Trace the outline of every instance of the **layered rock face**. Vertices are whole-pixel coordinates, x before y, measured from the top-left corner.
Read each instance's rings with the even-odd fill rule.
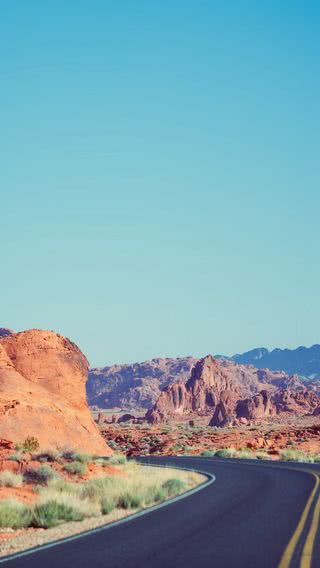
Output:
[[[161,422],[170,417],[176,418],[182,415],[191,415],[195,414],[201,416],[211,415],[221,401],[229,407],[232,411],[241,394],[242,389],[246,393],[245,387],[242,388],[234,382],[222,365],[210,355],[198,361],[197,361],[191,372],[189,380],[185,383],[172,384],[165,389],[161,394],[154,408],[147,412],[146,417],[150,422],[157,423]]]
[[[268,370],[259,370],[230,362],[216,360],[211,356],[207,356],[196,363],[191,372],[189,380],[185,383],[172,384],[163,391],[154,407],[146,413],[146,418],[153,423],[160,423],[170,419],[188,418],[196,416],[210,416],[210,425],[219,427],[263,419],[282,414],[293,414],[301,415],[313,413],[320,403],[320,398],[314,391],[304,387],[302,382],[296,376],[290,377],[282,372],[272,372]]]
[[[103,409],[118,407],[135,411],[152,408],[159,396],[162,389],[173,382],[186,381],[190,375],[190,371],[197,359],[190,357],[172,359],[168,358],[159,358],[139,363],[115,365],[109,367],[90,369],[89,378],[86,386],[88,403],[92,406]]]
[[[36,436],[43,448],[62,448],[68,446],[78,450],[101,455],[106,455],[111,453],[100,434],[91,416],[86,400],[85,386],[88,372],[88,361],[76,345],[69,340],[51,331],[32,330],[0,337],[0,437],[21,443],[27,436]]]

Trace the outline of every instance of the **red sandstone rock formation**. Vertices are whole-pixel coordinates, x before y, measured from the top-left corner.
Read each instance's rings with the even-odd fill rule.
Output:
[[[235,383],[223,367],[219,361],[209,355],[198,361],[192,369],[190,378],[185,384],[179,383],[168,386],[161,394],[154,408],[147,412],[146,417],[150,422],[157,423],[164,421],[167,418],[177,418],[183,415],[190,415],[211,416],[221,401],[232,411],[237,401],[247,390],[239,384]]]
[[[21,443],[27,436],[36,436],[43,448],[67,446],[90,453],[104,455],[112,453],[102,438],[92,418],[86,402],[85,386],[88,372],[88,361],[76,345],[58,334],[49,331],[31,330],[0,338],[0,437]]]
[[[207,356],[196,363],[192,370],[189,380],[185,383],[172,384],[163,391],[154,407],[146,413],[146,418],[153,423],[160,423],[168,420],[189,419],[194,416],[211,416],[210,426],[225,426],[263,419],[280,414],[295,414],[299,415],[312,414],[320,403],[320,397],[312,390],[305,388],[300,380],[296,376],[290,377],[282,372],[272,372],[268,370],[260,370],[229,362],[216,360],[211,356]]]

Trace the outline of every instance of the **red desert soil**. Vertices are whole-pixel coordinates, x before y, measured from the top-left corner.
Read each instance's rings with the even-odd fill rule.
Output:
[[[291,422],[283,424],[279,421],[262,422],[251,426],[239,426],[235,428],[214,428],[207,426],[197,426],[191,427],[186,424],[160,425],[129,425],[125,426],[113,425],[104,426],[102,432],[106,440],[114,444],[115,449],[124,452],[129,456],[146,455],[198,455],[207,450],[214,450],[222,448],[248,449],[264,451],[277,460],[280,450],[295,448],[309,454],[320,455],[320,423],[313,417],[298,417]]]
[[[28,435],[37,437],[42,448],[62,448],[68,446],[80,451],[101,455],[109,455],[113,452],[105,444],[92,418],[87,404],[85,388],[88,372],[88,361],[76,345],[60,335],[49,331],[31,330],[17,333],[0,338],[0,436],[21,443]]]

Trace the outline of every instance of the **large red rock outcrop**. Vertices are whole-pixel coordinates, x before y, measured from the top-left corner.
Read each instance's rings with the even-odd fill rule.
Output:
[[[232,362],[218,360],[209,355],[203,359],[197,361],[187,382],[173,384],[164,389],[154,407],[146,413],[146,418],[153,423],[159,423],[169,420],[187,419],[191,417],[211,416],[210,425],[219,427],[263,419],[282,414],[295,414],[299,415],[312,414],[320,403],[320,397],[311,389],[305,388],[297,376],[290,377],[282,372],[272,372],[267,369],[263,370],[236,364]]]
[[[0,338],[0,438],[21,442],[28,436],[36,436],[43,448],[53,447],[57,448],[70,447],[95,454],[104,455],[112,453],[110,448],[106,446],[92,418],[86,402],[85,386],[88,372],[88,361],[76,345],[69,340],[51,331],[31,330]]]
[[[168,418],[178,418],[183,415],[188,415],[211,416],[221,401],[227,406],[228,412],[233,412],[236,402],[247,390],[239,384],[236,383],[224,368],[219,361],[209,355],[198,361],[193,368],[189,380],[185,383],[179,383],[170,385],[161,393],[157,402],[153,409],[147,412],[146,417],[150,422],[157,423],[161,422]]]

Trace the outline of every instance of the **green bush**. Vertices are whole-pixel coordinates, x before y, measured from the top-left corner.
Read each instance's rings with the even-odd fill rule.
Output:
[[[256,457],[254,453],[249,449],[243,448],[237,452],[235,457],[242,459],[256,459]]]
[[[215,455],[215,451],[205,450],[201,453],[202,458],[203,457],[213,457]]]
[[[142,499],[140,495],[139,494],[135,494],[128,491],[126,491],[118,497],[118,500],[117,505],[119,508],[128,509],[132,509],[140,507],[142,503]]]
[[[87,469],[85,464],[79,461],[73,461],[64,465],[64,470],[67,472],[72,474],[83,475],[86,473]]]
[[[0,528],[10,528],[15,529],[28,527],[30,524],[32,516],[31,510],[28,507],[17,501],[11,500],[6,501],[0,501]]]
[[[9,471],[4,471],[0,473],[0,486],[5,487],[19,487],[22,485],[23,481],[23,476]]]
[[[279,459],[282,461],[290,461],[297,462],[312,463],[314,462],[314,458],[308,455],[301,451],[289,449],[287,450],[282,450],[279,454]]]
[[[46,485],[58,475],[48,466],[41,466],[38,468],[30,468],[25,471],[23,477],[25,482],[35,484],[42,485]]]
[[[100,503],[101,509],[101,513],[105,515],[111,513],[115,508],[115,504],[114,500],[107,497],[102,497]]]
[[[181,493],[185,488],[185,483],[182,481],[178,479],[172,478],[173,479],[169,479],[162,484],[162,489],[166,492],[168,496],[172,496]]]
[[[92,455],[87,454],[75,453],[73,456],[73,461],[77,461],[82,463],[85,464],[95,461]]]
[[[127,459],[125,455],[123,454],[115,454],[111,456],[109,460],[109,463],[115,465],[122,465],[126,463],[127,461]]]
[[[215,456],[225,458],[235,457],[237,453],[235,449],[233,448],[224,448],[216,450],[215,455]]]
[[[44,502],[39,504],[34,507],[32,523],[34,527],[38,527],[47,528],[52,527],[60,523],[70,521],[81,521],[84,517],[83,513],[71,506],[55,500]]]
[[[21,449],[17,449],[14,454],[11,454],[8,459],[12,461],[17,461],[17,462],[21,461],[21,460],[23,456],[23,451]]]
[[[258,451],[256,454],[256,458],[260,460],[270,460],[273,458],[267,453],[262,451]]]

